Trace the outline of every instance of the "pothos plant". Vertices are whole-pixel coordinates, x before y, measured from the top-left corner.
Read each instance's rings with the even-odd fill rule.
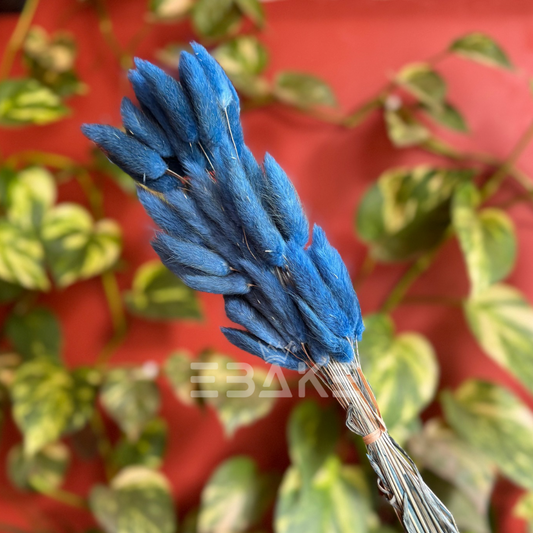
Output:
[[[342,422],[334,407],[320,407],[313,400],[299,403],[290,417],[287,433],[291,465],[281,478],[260,471],[251,457],[238,456],[221,463],[203,489],[198,507],[184,515],[175,508],[168,479],[159,471],[166,455],[166,421],[160,416],[159,367],[149,360],[126,366],[113,365],[112,354],[127,335],[130,314],[149,320],[197,319],[202,310],[193,292],[155,261],[138,266],[131,289],[121,295],[116,274],[123,266],[121,237],[128,230],[106,216],[96,175],[117,181],[126,196],[133,193],[130,179],[95,153],[87,166],[58,154],[35,152],[29,148],[0,161],[0,299],[6,308],[0,357],[0,397],[3,413],[12,416],[23,437],[8,453],[6,468],[12,484],[19,489],[39,492],[66,504],[88,509],[104,533],[156,532],[243,533],[262,526],[277,533],[389,532],[397,527],[365,467],[346,461],[346,444],[365,453],[342,429]],[[443,164],[390,169],[377,178],[358,206],[355,229],[370,251],[357,281],[368,279],[376,262],[407,262],[408,269],[376,314],[365,317],[366,331],[360,347],[363,363],[391,433],[407,446],[437,494],[452,511],[462,531],[488,532],[490,496],[499,474],[527,490],[514,511],[533,526],[533,414],[513,393],[496,384],[473,380],[440,395],[444,416],[421,422],[420,414],[436,397],[438,365],[433,347],[420,332],[397,333],[390,312],[408,301],[409,286],[429,267],[447,240],[458,238],[472,286],[461,302],[438,301],[461,306],[466,320],[485,353],[531,390],[533,379],[533,311],[519,291],[503,282],[512,269],[517,249],[514,225],[503,205],[487,204],[499,188],[514,179],[525,191],[509,202],[532,201],[533,185],[514,165],[533,133],[530,126],[507,160],[501,161],[489,154],[462,153],[439,138],[435,124],[467,134],[469,128],[459,110],[446,99],[446,82],[438,71],[438,62],[449,54],[512,71],[512,64],[500,46],[487,36],[475,33],[460,38],[428,61],[406,66],[371,99],[346,116],[331,107],[335,99],[328,85],[312,75],[287,71],[270,80],[265,75],[269,53],[254,34],[237,34],[244,22],[260,28],[264,22],[263,6],[256,0],[153,0],[139,34],[125,46],[116,39],[104,0],[91,0],[79,8],[96,10],[104,39],[122,67],[128,67],[136,44],[157,24],[191,22],[200,39],[208,44],[240,92],[246,108],[277,102],[351,129],[372,113],[381,113],[391,142],[399,149],[414,147],[442,156]],[[56,121],[68,114],[68,96],[89,92],[75,71],[76,41],[66,33],[51,34],[30,24],[38,1],[27,1],[0,65],[0,125],[32,126]],[[191,353],[179,346],[162,367],[178,401],[215,408],[230,439],[236,429],[268,414],[275,400],[256,393],[250,398],[227,397],[225,387],[240,370],[227,370],[230,357],[208,350],[198,356],[201,362],[219,364],[214,384],[203,378],[214,373],[205,367],[191,367]],[[41,301],[41,295],[99,276],[113,322],[113,334],[91,366],[70,368],[62,358],[61,323]],[[73,494],[61,488],[72,454],[81,453],[92,442],[105,467],[107,483],[93,486],[88,494]],[[87,196],[84,204],[57,201],[57,192],[67,180],[76,180]],[[180,43],[171,43],[156,55],[167,68],[175,68]],[[8,78],[17,51],[21,50],[26,76]],[[121,437],[111,441],[104,418],[116,425]],[[267,373],[257,368],[253,377],[262,387]],[[271,525],[264,514],[275,505]]]

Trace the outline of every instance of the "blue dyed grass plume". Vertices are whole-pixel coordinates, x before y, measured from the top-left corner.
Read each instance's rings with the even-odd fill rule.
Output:
[[[129,75],[140,107],[125,98],[121,108],[124,131],[105,125],[84,125],[83,132],[107,154],[108,158],[136,180],[139,200],[158,227],[153,246],[164,264],[192,289],[224,295],[226,315],[241,328],[223,328],[224,334],[234,345],[271,363],[291,369],[308,366],[318,373],[347,411],[347,426],[364,439],[370,462],[378,477],[378,486],[395,510],[405,529],[414,533],[453,533],[457,531],[452,516],[425,484],[413,462],[388,434],[372,391],[361,370],[356,345],[364,329],[359,304],[347,270],[339,254],[329,243],[323,230],[316,225],[311,232],[296,191],[282,168],[268,153],[260,166],[244,143],[238,95],[222,69],[203,47],[193,44],[194,55],[182,52],[179,66],[180,82],[148,62],[139,59]]]
[[[129,76],[141,108],[124,98],[121,109],[125,132],[107,125],[84,125],[83,132],[101,148],[110,159],[137,181],[139,199],[159,228],[152,245],[164,264],[186,284],[196,290],[224,295],[227,316],[242,328],[223,328],[224,334],[234,345],[267,361],[291,369],[311,363],[322,366],[332,358],[341,362],[352,362],[355,356],[354,345],[364,329],[359,306],[348,272],[339,254],[329,243],[322,229],[315,225],[310,236],[309,224],[293,185],[275,159],[267,154],[262,164],[258,164],[243,140],[238,96],[223,70],[202,46],[193,44],[194,55],[182,52],[179,65],[180,83],[147,61],[136,60],[136,68]]]

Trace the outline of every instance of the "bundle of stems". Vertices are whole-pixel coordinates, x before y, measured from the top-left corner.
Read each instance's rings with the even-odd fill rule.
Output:
[[[129,75],[141,108],[125,98],[122,105],[122,115],[125,132],[106,125],[84,125],[83,132],[100,147],[111,160],[137,181],[139,199],[158,227],[153,246],[165,265],[192,289],[224,295],[226,313],[231,320],[244,328],[221,328],[228,340],[238,347],[271,363],[292,369],[306,365],[321,377],[347,411],[347,426],[364,439],[370,462],[378,477],[378,487],[393,507],[405,530],[413,533],[456,532],[457,528],[450,513],[425,484],[413,462],[388,434],[371,388],[362,373],[357,347],[364,328],[358,301],[347,270],[339,254],[329,243],[321,227],[314,226],[309,246],[309,225],[294,187],[280,166],[267,154],[261,167],[244,143],[238,95],[223,70],[203,47],[193,43],[194,56],[183,51],[179,63],[180,83],[147,61],[138,60]]]

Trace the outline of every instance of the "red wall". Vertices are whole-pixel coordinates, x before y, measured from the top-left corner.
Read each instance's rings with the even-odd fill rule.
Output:
[[[449,135],[450,139],[466,149],[489,152],[504,158],[533,117],[533,102],[526,83],[533,71],[533,3],[519,0],[283,0],[266,4],[268,24],[262,38],[271,52],[271,71],[294,68],[318,74],[333,86],[343,110],[350,110],[381,87],[387,77],[405,63],[432,56],[459,35],[478,29],[497,38],[519,68],[516,74],[495,70],[456,59],[445,59],[440,70],[449,80],[450,99],[463,110],[472,130],[472,136]],[[364,248],[354,235],[353,214],[364,190],[383,170],[398,164],[431,161],[429,157],[416,151],[400,152],[390,147],[381,121],[376,115],[353,132],[318,122],[285,109],[272,109],[249,112],[244,119],[247,141],[258,158],[268,149],[294,180],[311,220],[324,226],[354,275],[362,263]],[[79,70],[91,93],[72,99],[73,116],[57,124],[38,128],[0,131],[0,146],[3,157],[28,148],[57,152],[84,161],[87,157],[88,143],[78,130],[82,122],[118,123],[120,98],[131,90],[98,32],[94,12],[80,3],[67,0],[42,0],[35,21],[50,30],[66,27],[76,35],[80,48]],[[282,471],[288,462],[284,436],[286,419],[294,400],[280,399],[272,415],[250,428],[240,430],[232,440],[225,439],[213,413],[206,413],[178,404],[164,384],[164,414],[170,421],[170,449],[164,470],[173,483],[180,514],[196,503],[202,485],[219,461],[234,453],[253,453],[263,468]],[[518,384],[481,353],[457,310],[412,305],[394,313],[399,330],[417,329],[425,333],[437,349],[442,371],[441,385],[455,387],[468,377],[488,378],[510,386],[533,408],[533,400]],[[198,324],[179,323],[171,325],[132,320],[129,337],[112,360],[117,363],[164,359],[172,349],[186,347],[195,352],[210,346],[255,364],[259,362],[230,346],[217,328],[226,321],[220,297],[201,296],[206,320]],[[110,334],[110,319],[98,280],[83,283],[45,298],[60,316],[65,328],[65,357],[70,366],[92,362]],[[84,513],[69,510],[40,496],[22,496],[9,489],[4,473],[0,473],[0,521],[32,529],[34,524],[59,524],[78,532],[91,522]],[[106,212],[125,226],[125,257],[130,266],[120,275],[121,286],[128,289],[135,266],[154,256],[149,246],[150,224],[139,204],[127,200],[114,185],[106,185]],[[454,242],[441,254],[434,268],[416,283],[412,294],[445,294],[458,297],[467,293],[463,262]],[[533,300],[532,207],[522,204],[510,211],[519,228],[519,257],[510,281]],[[138,30],[146,0],[107,0],[120,42],[125,42]],[[405,267],[379,267],[359,293],[364,312],[375,311]],[[153,51],[170,42],[192,38],[188,28],[162,24],[142,43],[137,55],[153,60]],[[497,501],[503,532],[522,532],[521,523],[509,517],[510,508],[518,493],[509,483],[502,483]],[[76,462],[67,481],[68,488],[82,492],[103,475],[92,463]],[[1,16],[0,21],[0,43],[3,48],[15,24],[15,16]],[[533,145],[522,154],[519,166],[533,177]],[[9,423],[2,438],[2,452],[16,440],[16,429]],[[61,199],[83,199],[75,185],[64,186]]]

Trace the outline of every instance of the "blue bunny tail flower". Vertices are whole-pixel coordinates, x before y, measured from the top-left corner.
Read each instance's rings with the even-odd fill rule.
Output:
[[[101,148],[110,159],[138,182],[138,198],[158,228],[152,245],[163,263],[186,284],[196,290],[224,295],[227,317],[244,329],[224,328],[223,332],[232,344],[271,363],[295,370],[303,363],[323,366],[332,361],[345,362],[355,361],[354,343],[363,330],[360,308],[346,268],[338,252],[330,245],[321,229],[315,226],[311,245],[306,249],[309,238],[309,224],[294,186],[278,163],[267,153],[261,166],[244,142],[239,115],[240,105],[236,91],[221,67],[200,44],[193,43],[193,54],[182,53],[178,81],[147,61],[135,59],[136,70],[128,72],[140,107],[124,98],[121,109],[125,132],[107,125],[84,125],[83,132]]]

